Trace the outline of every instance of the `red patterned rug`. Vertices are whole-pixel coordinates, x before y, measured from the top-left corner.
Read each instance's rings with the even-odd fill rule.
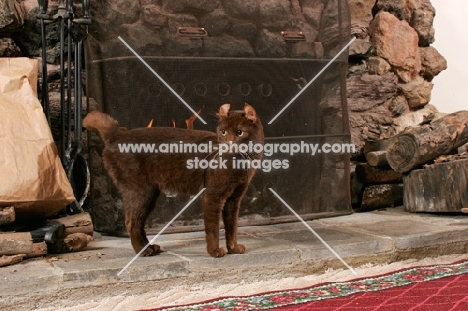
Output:
[[[344,311],[397,311],[401,310],[424,311],[463,311],[468,310],[468,261],[453,264],[410,268],[371,278],[358,279],[346,282],[318,284],[307,288],[273,292],[241,297],[224,297],[190,305],[166,307],[146,310],[149,311],[219,311],[274,310],[333,311],[337,310]]]

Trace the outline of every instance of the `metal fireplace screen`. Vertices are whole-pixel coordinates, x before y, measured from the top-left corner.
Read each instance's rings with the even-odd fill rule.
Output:
[[[234,108],[240,109],[246,101],[257,110],[264,126],[266,143],[282,145],[319,146],[316,154],[306,153],[292,154],[278,151],[269,158],[287,161],[288,168],[258,170],[243,203],[240,224],[264,224],[291,220],[295,218],[267,189],[272,188],[304,218],[309,219],[350,213],[349,182],[349,148],[350,138],[347,113],[345,81],[347,66],[347,45],[350,40],[350,17],[346,0],[329,0],[289,1],[285,0],[245,1],[163,1],[140,1],[92,2],[93,21],[86,44],[87,95],[97,107],[93,107],[108,113],[118,120],[120,125],[128,128],[145,127],[153,120],[153,126],[186,127],[185,121],[197,110],[206,124],[197,119],[193,124],[195,129],[214,131],[216,124],[215,114],[222,103],[231,103]],[[92,179],[91,210],[96,230],[108,232],[124,232],[122,201],[103,169],[101,159],[102,143],[96,135],[90,135],[89,148]],[[147,225],[155,228],[162,226],[182,208],[189,198],[167,194],[160,197],[157,209]],[[182,214],[172,229],[177,231],[198,228],[202,225],[201,204],[197,203]]]

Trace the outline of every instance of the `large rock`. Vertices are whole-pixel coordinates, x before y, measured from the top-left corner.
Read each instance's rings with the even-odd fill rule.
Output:
[[[138,21],[140,17],[141,10],[141,6],[136,1],[128,0],[104,0],[103,3],[98,7],[102,9],[99,12],[103,17],[106,20],[111,24],[115,26],[119,26],[123,24],[132,24]]]
[[[212,12],[206,15],[200,19],[201,26],[205,28],[209,35],[210,36],[218,36],[226,32],[229,26],[229,21],[226,14],[224,10],[220,9],[217,9]]]
[[[361,73],[357,74],[354,74],[348,77],[347,82],[347,90],[348,106],[351,112],[364,112],[383,104],[388,100],[396,96],[398,92],[398,78],[393,73],[389,73],[382,75],[373,75],[366,73]]]
[[[22,55],[20,50],[19,48],[11,38],[0,38],[0,57],[18,57]]]
[[[226,13],[230,16],[243,19],[248,19],[254,16],[258,11],[259,6],[257,0],[230,0],[225,2],[225,7]]]
[[[403,95],[407,98],[410,108],[414,110],[420,109],[424,107],[425,105],[429,103],[431,97],[431,93],[433,86],[432,82],[426,81],[423,77],[419,76],[410,82],[405,84],[400,84],[401,89]]]
[[[349,4],[351,15],[351,20],[352,24],[367,25],[370,23],[373,18],[372,12],[372,8],[373,8],[376,2],[375,0],[349,0]]]
[[[376,1],[374,10],[379,10],[391,13],[401,20],[405,20],[410,23],[412,12],[412,10],[408,2],[408,0],[378,0]]]
[[[403,95],[399,95],[391,100],[388,107],[389,111],[391,112],[393,117],[397,117],[404,114],[409,112],[410,110],[409,106],[408,101]]]
[[[264,57],[286,57],[286,44],[282,38],[279,34],[275,32],[271,32],[265,29],[261,31],[261,33],[254,47],[256,55]]]
[[[368,58],[367,63],[367,68],[369,73],[371,74],[375,74],[382,75],[388,73],[391,69],[391,65],[384,59],[380,57],[376,56],[372,56]]]
[[[364,145],[367,140],[376,140],[380,139],[387,129],[391,127],[393,123],[393,119],[390,112],[383,106],[379,106],[365,113],[350,112],[349,119],[352,143],[357,147],[358,154],[354,155],[357,159],[362,152]]]
[[[10,33],[21,29],[24,23],[25,11],[22,2],[13,0],[0,0],[0,33]]]
[[[253,22],[249,21],[235,20],[231,19],[229,24],[232,24],[231,30],[233,35],[236,37],[245,38],[243,39],[251,40],[258,34],[258,30],[256,25]]]
[[[428,47],[422,47],[419,49],[421,57],[422,64],[422,68],[421,75],[426,79],[430,81],[443,70],[447,69],[447,61],[434,47],[430,46]]]
[[[434,34],[433,21],[435,14],[435,8],[431,5],[430,0],[377,0],[374,9],[374,14],[378,11],[383,11],[388,12],[396,16],[398,19],[407,21],[417,32],[419,37],[419,46],[427,46],[434,42]]]
[[[398,92],[398,77],[392,72],[382,75],[373,75],[366,73],[361,73],[351,74],[347,80],[347,97],[349,113],[349,120],[352,140],[353,144],[357,146],[360,154],[366,140],[374,140],[379,139],[392,124],[392,118],[394,114],[389,108],[393,98],[397,96]]]
[[[220,4],[220,0],[162,0],[162,4],[163,8],[169,12],[174,13],[197,13],[195,12],[204,13],[209,13],[214,11]],[[135,3],[138,3],[138,1],[131,1]]]
[[[312,26],[318,28],[320,24],[322,16],[322,12],[324,7],[323,1],[319,0],[310,0],[306,1],[301,1],[302,12],[306,21]]]
[[[360,39],[358,38],[350,45],[349,50],[349,57],[367,58],[369,53],[370,53],[372,46],[372,45],[368,38],[364,39]]]
[[[414,79],[419,73],[421,69],[421,61],[418,46],[419,37],[414,29],[405,21],[400,20],[392,14],[384,11],[379,12],[370,26],[370,32],[372,41],[377,55],[387,60],[391,65],[401,80],[408,82]]]
[[[41,30],[40,23],[37,17],[38,13],[37,1],[34,2],[30,1],[21,2],[24,9],[24,22],[20,31],[16,32],[13,36],[15,42],[20,48],[23,56],[28,57],[37,57],[41,55]],[[46,34],[45,39],[46,43],[47,63],[58,63],[60,53],[59,38],[59,28],[58,23],[46,23]],[[51,16],[57,13],[57,5],[49,5],[49,12]]]
[[[410,3],[413,9],[411,17],[410,24],[417,32],[419,37],[419,46],[428,46],[434,42],[434,37],[435,31],[433,27],[433,20],[435,16],[435,8],[431,5],[430,0],[411,0]]]
[[[286,25],[290,23],[291,19],[290,1],[286,0],[271,0],[269,1],[263,1],[260,6],[260,21],[263,26],[267,28],[272,29],[285,30]]]
[[[173,40],[177,41],[178,37],[177,35],[176,35],[179,28],[180,27],[197,27],[199,26],[199,22],[197,18],[193,15],[191,14],[169,14],[167,15],[168,19],[168,25],[167,29],[163,29],[167,31],[167,39],[169,40]]]
[[[161,37],[160,33],[152,31],[141,22],[130,25],[122,25],[121,29],[121,35],[128,44],[140,54],[145,55],[160,54],[163,47],[163,41]]]
[[[159,28],[167,26],[168,20],[167,16],[163,13],[163,11],[161,7],[153,4],[147,4],[142,7],[142,19],[145,24]]]

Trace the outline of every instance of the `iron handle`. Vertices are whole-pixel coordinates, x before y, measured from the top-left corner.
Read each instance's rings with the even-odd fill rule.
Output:
[[[43,19],[48,18],[47,14],[48,4],[48,0],[38,0],[39,12],[37,16],[39,17],[37,18],[41,18]]]
[[[91,20],[89,14],[89,9],[90,1],[88,0],[82,0],[82,17],[74,20],[74,23],[78,24],[87,25],[91,24]]]
[[[67,13],[71,15],[73,14],[73,0],[66,0],[66,5]]]
[[[306,38],[302,31],[283,31],[282,30],[281,35],[284,41],[289,42],[294,42],[305,41],[306,39]]]
[[[58,11],[57,13],[54,17],[54,19],[60,18],[64,19],[68,17],[67,7],[66,5],[66,1],[64,0],[59,0]]]
[[[82,8],[83,18],[85,19],[89,19],[90,17],[89,18],[89,13],[90,1],[88,0],[82,0]]]
[[[205,28],[195,27],[179,27],[178,29],[178,33],[180,36],[189,37],[206,37],[208,34]]]

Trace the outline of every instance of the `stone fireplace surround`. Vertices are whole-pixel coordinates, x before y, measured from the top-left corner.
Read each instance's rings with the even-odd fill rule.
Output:
[[[358,161],[362,156],[361,149],[367,139],[384,138],[393,135],[397,129],[396,125],[401,117],[429,107],[432,78],[447,67],[445,60],[431,45],[434,40],[434,30],[432,26],[435,11],[429,0],[392,1],[388,0],[349,0],[351,16],[351,32],[357,39],[350,48],[348,69],[346,77],[349,123],[352,142],[358,146],[358,152],[351,157]],[[112,11],[108,18],[124,25],[129,33],[152,41],[153,47],[158,45],[162,38],[147,36],[143,25],[157,26],[166,23],[170,25],[171,19],[165,20],[158,12],[162,6],[165,10],[171,10],[173,15],[183,15],[183,4],[200,5],[204,9],[199,9],[196,18],[204,15],[212,27],[207,27],[207,31],[216,36],[216,30],[231,26],[230,20],[239,20],[239,10],[246,10],[252,14],[258,14],[260,8],[259,1],[212,1],[180,1],[176,2],[162,1],[123,1],[102,2],[111,6]],[[29,0],[25,1],[1,0],[0,5],[4,14],[0,19],[0,56],[5,57],[25,56],[37,58],[40,54],[40,30],[36,19],[37,11],[37,1]],[[307,23],[324,25],[317,17],[326,4],[333,1],[310,0],[304,1],[261,1],[263,9],[300,11]],[[54,104],[57,87],[58,39],[57,27],[52,24],[47,27],[48,58],[51,99]],[[327,45],[310,45],[305,49],[296,44],[294,48],[281,48],[281,42],[277,49],[267,49],[264,54],[274,50],[277,56],[290,56],[308,54],[312,57],[321,56],[322,49],[326,58]],[[229,51],[242,48],[251,55],[260,51],[258,46],[235,41],[235,46],[231,46]],[[275,24],[284,22],[285,18],[265,18],[256,21],[278,30]],[[252,34],[253,27],[241,24],[231,29],[231,33],[244,33],[247,37]],[[231,12],[225,19],[218,8],[213,3],[230,6]],[[261,39],[266,42],[278,42],[266,31],[261,31]],[[219,40],[212,48],[226,46],[227,40],[221,34]],[[305,31],[307,36],[321,36],[310,28]],[[192,53],[196,49],[189,40],[186,49]],[[144,55],[148,47],[135,46]],[[54,2],[51,0],[49,7],[54,11]],[[224,49],[219,49],[217,53],[225,53]],[[170,43],[168,48],[176,48]],[[314,40],[321,43],[326,40]],[[194,20],[187,18],[188,23]]]

